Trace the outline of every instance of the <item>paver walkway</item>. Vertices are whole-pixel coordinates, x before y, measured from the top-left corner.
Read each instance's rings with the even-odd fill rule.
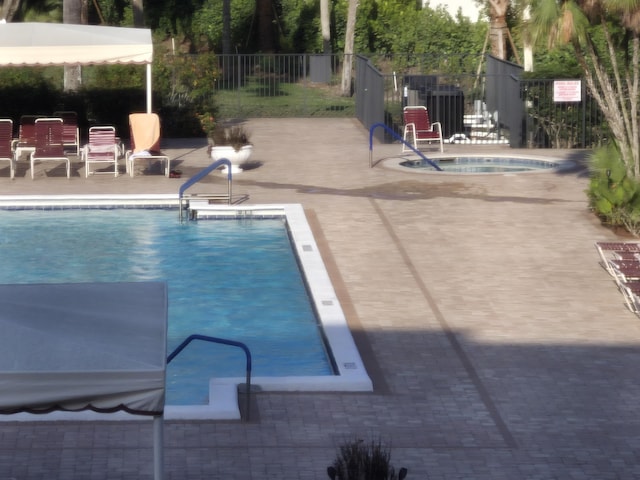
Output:
[[[392,446],[392,463],[409,468],[408,479],[452,480],[583,479],[640,479],[640,319],[628,311],[607,273],[598,264],[593,241],[616,238],[589,213],[584,192],[588,177],[581,167],[562,174],[459,176],[417,175],[368,166],[368,133],[354,120],[318,119],[270,119],[249,121],[256,150],[252,159],[262,165],[235,177],[235,192],[250,194],[249,203],[300,203],[305,207],[375,387],[375,393],[261,393],[256,396],[255,414],[251,422],[167,421],[165,433],[166,479],[323,479],[340,443],[355,438],[384,440]],[[0,479],[152,479],[151,422],[64,423],[34,424],[0,423]],[[0,177],[0,190],[5,194],[176,192],[181,181],[157,176],[76,178],[28,178],[21,169],[15,181]],[[208,163],[204,144],[171,142],[185,175]],[[398,152],[397,144],[375,147],[375,160]],[[225,183],[213,178],[198,188],[214,188]],[[466,147],[466,151],[488,151],[485,147]],[[580,160],[580,152],[563,152]]]

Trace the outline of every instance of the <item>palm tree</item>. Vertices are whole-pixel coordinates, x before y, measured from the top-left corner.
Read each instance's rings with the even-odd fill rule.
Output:
[[[640,2],[636,0],[540,0],[532,11],[532,23],[535,27],[536,37],[548,40],[551,46],[557,43],[570,43],[584,72],[587,88],[600,107],[618,146],[629,176],[640,180],[640,120],[639,116],[640,84]],[[593,27],[597,27],[601,39],[595,40]]]
[[[490,28],[489,33],[491,49],[491,54],[500,59],[506,60],[507,56],[507,40],[509,35],[506,17],[507,12],[510,4],[510,0],[489,0]]]

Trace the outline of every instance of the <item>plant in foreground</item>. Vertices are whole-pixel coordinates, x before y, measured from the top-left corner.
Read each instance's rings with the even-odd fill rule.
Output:
[[[402,480],[407,476],[407,469],[403,467],[399,471],[397,475],[393,467],[390,462],[390,451],[379,441],[372,441],[368,444],[359,438],[354,440],[347,442],[340,446],[338,454],[332,465],[328,467],[327,472],[329,477],[333,480]]]
[[[210,141],[212,142],[212,146],[232,146],[235,151],[239,151],[243,146],[251,145],[249,133],[245,130],[243,126],[239,125],[229,127],[225,127],[221,125],[217,125],[211,133]]]

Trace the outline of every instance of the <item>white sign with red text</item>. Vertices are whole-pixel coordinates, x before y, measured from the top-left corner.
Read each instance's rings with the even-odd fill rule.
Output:
[[[581,80],[554,80],[554,102],[578,102],[582,100],[582,93]]]

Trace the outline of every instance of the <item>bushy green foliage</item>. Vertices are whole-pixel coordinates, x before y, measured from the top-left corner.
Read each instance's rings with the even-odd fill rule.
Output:
[[[613,226],[622,226],[635,235],[640,234],[640,182],[629,175],[618,148],[611,144],[594,150],[590,157],[591,178],[587,192],[591,209],[607,224]]]
[[[472,22],[466,17],[458,15],[454,18],[441,6],[433,8],[427,3],[423,8],[421,3],[414,0],[360,0],[356,28],[355,51],[359,53],[375,52],[377,54],[402,54],[406,56],[426,54],[441,56],[450,54],[461,55],[481,52],[488,25],[481,22]],[[335,0],[334,6],[335,16],[335,51],[342,51],[346,22],[346,14],[349,0]]]
[[[296,0],[282,0],[282,19],[280,43],[284,52],[296,53],[300,52],[315,53],[324,53],[322,43],[318,1]]]
[[[53,81],[48,79],[45,70],[41,68],[2,68],[0,72],[0,103],[3,117],[13,119],[14,123],[24,114],[50,114],[59,102],[59,86]],[[61,76],[63,70],[57,69]]]
[[[564,79],[571,78],[582,78],[583,72],[571,47],[565,45],[549,51],[545,48],[539,48],[534,51],[534,58],[535,72],[523,72],[523,78],[549,79],[556,78],[560,78]]]
[[[112,89],[118,89],[122,88],[126,89],[133,88],[135,89],[145,85],[146,77],[146,71],[144,66],[138,65],[95,65],[91,66],[82,66],[82,75],[83,79],[82,83],[84,88]]]
[[[154,64],[154,70],[155,90],[161,95],[161,105],[160,112],[163,119],[163,127],[174,136],[184,137],[203,136],[212,128],[215,120],[216,110],[213,94],[218,73],[218,65],[214,53],[204,53],[196,55],[175,55],[167,53],[157,55]]]
[[[222,0],[205,0],[202,4],[200,8],[195,11],[191,25],[193,38],[198,39],[199,44],[205,39],[209,47],[216,52],[221,53],[222,45],[222,31],[223,27],[222,18]],[[248,35],[252,27],[253,13],[255,6],[255,0],[235,0],[231,2],[231,39],[232,53],[241,53],[245,51],[248,39]]]
[[[114,125],[121,137],[129,137],[128,115],[133,112],[146,112],[145,67],[137,65],[111,65],[107,66],[88,66],[83,68],[83,83],[79,92],[64,92],[62,87],[63,67],[27,68],[7,68],[0,70],[0,103],[3,117],[12,118],[17,126],[21,116],[25,114],[49,115],[58,110],[72,110],[77,112],[81,131],[85,132],[90,125],[99,124]],[[213,92],[217,74],[217,63],[214,54],[201,54],[196,56],[182,55],[156,55],[152,81],[154,89],[153,109],[159,113],[162,121],[163,137],[185,137],[204,136],[213,126],[215,119],[215,108]]]

